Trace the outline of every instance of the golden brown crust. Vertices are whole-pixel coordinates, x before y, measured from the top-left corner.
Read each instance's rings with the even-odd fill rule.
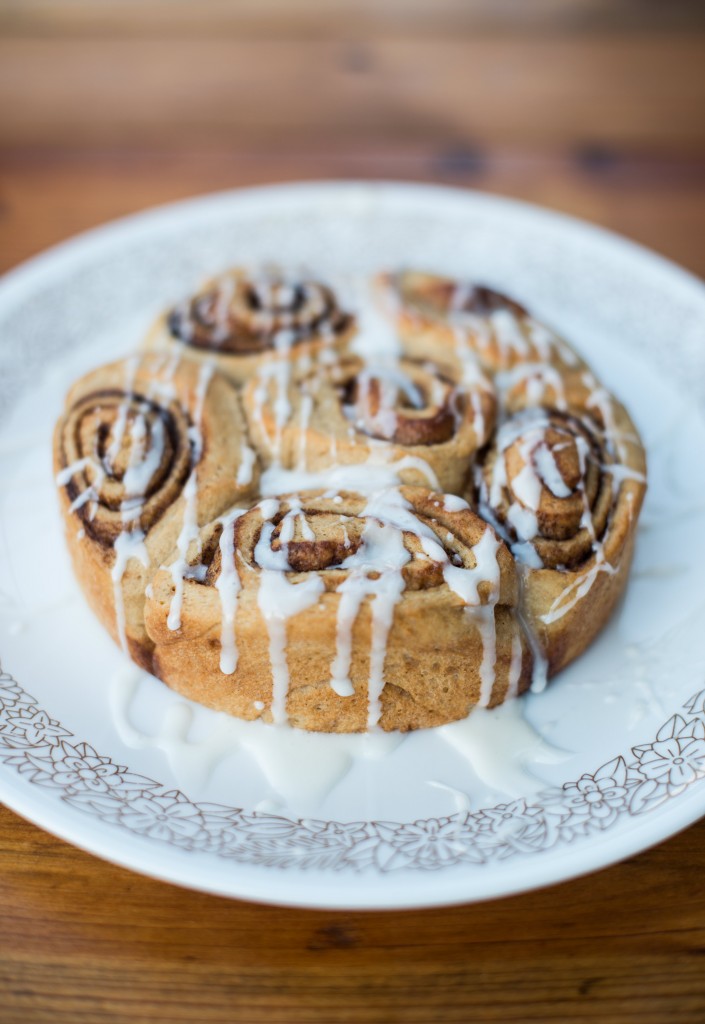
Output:
[[[488,287],[416,271],[404,271],[396,274],[379,274],[376,281],[381,300],[396,325],[406,352],[415,358],[430,358],[458,365],[468,353],[474,356],[485,371],[494,374],[509,371],[521,364],[554,364],[566,370],[585,365],[564,341],[533,318],[525,308],[514,300]]]

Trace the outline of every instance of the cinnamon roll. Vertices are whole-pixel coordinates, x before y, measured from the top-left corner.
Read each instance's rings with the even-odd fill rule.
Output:
[[[176,590],[183,586],[180,567],[186,572],[186,554],[198,545],[198,529],[234,503],[255,493],[259,474],[257,458],[247,442],[247,433],[235,388],[209,364],[200,365],[165,353],[138,356],[99,368],[77,381],[70,391],[54,436],[54,465],[68,545],[77,578],[87,598],[105,627],[141,666],[151,668],[151,643],[145,631],[143,612],[145,591],[156,568],[177,548],[173,570]]]
[[[404,271],[399,273],[378,275],[377,283],[383,305],[396,324],[406,351],[417,358],[427,357],[452,361],[464,365],[477,361],[484,370],[491,373],[506,371],[522,363],[549,363],[564,367],[576,367],[584,365],[568,345],[544,325],[535,320],[522,305],[505,294],[485,286],[414,271]]]
[[[593,393],[593,415],[540,407],[527,407],[506,418],[475,470],[475,497],[480,515],[494,524],[509,545],[523,572],[522,608],[527,626],[546,661],[547,675],[552,675],[580,654],[605,624],[625,586],[633,547],[636,523],[645,491],[645,456],[634,427],[623,407],[601,390]]]
[[[199,554],[191,560],[184,586],[180,626],[174,633],[167,624],[176,593],[169,565],[156,574],[146,606],[147,631],[154,644],[154,671],[175,690],[208,706],[247,719],[260,718],[316,731],[353,732],[375,727],[404,730],[436,725],[462,718],[475,706],[494,706],[528,687],[533,657],[516,614],[518,587],[515,563],[494,530],[460,500],[420,488],[403,488],[371,496],[311,492],[263,501],[249,510],[234,510],[203,531]]]
[[[445,372],[432,363],[403,359],[389,363],[370,364],[349,356],[283,388],[279,377],[258,375],[243,390],[243,401],[252,437],[265,466],[272,463],[306,471],[318,471],[337,466],[388,464],[395,467],[402,482],[460,493],[467,479],[475,452],[485,444],[494,428],[495,405],[494,388],[481,374],[472,385],[461,385],[458,373]]]
[[[354,331],[354,318],[341,308],[332,289],[321,282],[306,279],[293,280],[278,274],[253,274],[241,269],[233,269],[208,282],[199,293],[170,310],[159,319],[150,332],[145,343],[147,348],[180,346],[187,355],[197,359],[215,359],[219,369],[238,385],[246,380],[264,364],[276,360],[294,360],[306,368],[314,361],[345,349]]]
[[[377,284],[394,330],[361,299],[360,337],[352,344],[356,323],[323,284],[231,269],[159,321],[146,343],[152,352],[98,369],[75,384],[55,433],[54,458],[70,551],[79,581],[100,619],[134,659],[185,696],[240,717],[330,732],[427,728],[462,718],[475,706],[493,707],[551,676],[580,654],[608,620],[626,582],[645,485],[645,455],[632,420],[567,343],[536,321],[520,303],[495,290],[411,271],[379,275]]]

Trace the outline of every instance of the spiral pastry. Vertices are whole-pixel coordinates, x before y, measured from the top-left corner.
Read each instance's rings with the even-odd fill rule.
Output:
[[[145,343],[148,348],[180,345],[191,357],[216,359],[219,369],[239,385],[266,363],[278,359],[294,360],[308,364],[326,352],[344,350],[354,331],[353,317],[341,309],[331,288],[314,280],[291,280],[280,275],[264,274],[258,276],[236,268],[207,283],[202,291],[169,311],[156,322]]]
[[[474,705],[493,706],[527,688],[533,658],[515,613],[518,591],[515,563],[496,533],[461,501],[425,489],[404,487],[372,498],[353,493],[308,492],[285,498],[265,499],[251,509],[233,511],[203,531],[199,563],[206,571],[187,573],[180,630],[173,634],[166,623],[174,594],[173,578],[168,566],[156,574],[146,609],[147,628],[154,645],[154,671],[176,690],[211,707],[248,719],[258,718],[326,732],[353,732],[375,727],[405,730],[436,725],[464,717]]]
[[[273,463],[306,471],[321,471],[337,466],[365,465],[373,474],[378,467],[393,467],[399,479],[410,485],[438,487],[448,492],[460,492],[468,477],[473,455],[488,441],[494,426],[495,392],[487,379],[480,376],[473,385],[462,386],[458,375],[429,363],[404,358],[391,364],[367,364],[356,358],[346,358],[290,384],[283,395],[279,379],[253,378],[243,391],[243,401],[251,435],[265,466]]]
[[[247,444],[246,429],[235,390],[229,382],[206,363],[202,366],[161,353],[109,364],[86,375],[72,387],[54,436],[54,465],[70,552],[78,580],[104,625],[140,665],[151,668],[151,646],[143,622],[144,592],[157,566],[179,546],[182,558],[203,525],[236,501],[254,492],[259,472],[254,454]]]
[[[611,398],[607,405],[596,399],[596,417],[538,407],[521,409],[503,423],[476,469],[475,496],[479,513],[495,525],[524,569],[523,604],[525,618],[546,659],[548,674],[553,674],[581,652],[605,624],[626,582],[637,518],[645,491],[645,459],[636,432],[624,409]]]
[[[377,282],[383,304],[396,324],[407,352],[418,359],[432,354],[435,359],[452,360],[464,367],[477,361],[486,372],[495,373],[508,370],[520,363],[551,363],[563,367],[577,367],[583,364],[565,342],[543,325],[537,322],[521,304],[504,294],[487,287],[414,271],[378,275]]]
[[[199,294],[163,315],[145,340],[146,354],[98,369],[75,384],[55,432],[54,459],[68,543],[80,584],[100,619],[133,658],[183,695],[237,716],[322,731],[407,730],[460,720],[475,706],[494,706],[551,676],[581,653],[608,620],[626,582],[645,485],[645,453],[630,417],[567,343],[537,322],[521,304],[497,291],[411,270],[374,279],[388,321],[366,302],[369,288],[350,289],[359,299],[359,325],[324,284],[234,269],[209,282]]]

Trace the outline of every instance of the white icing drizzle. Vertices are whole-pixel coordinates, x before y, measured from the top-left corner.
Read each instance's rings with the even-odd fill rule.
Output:
[[[522,356],[528,355],[530,350],[527,340],[520,327],[517,317],[510,311],[506,309],[500,309],[491,312],[488,317],[498,345],[503,356],[515,354]]]
[[[532,542],[539,532],[537,513],[543,487],[557,498],[565,499],[575,492],[565,482],[554,456],[561,446],[548,447],[544,435],[551,421],[543,409],[530,407],[502,423],[496,435],[497,454],[488,486],[478,470],[476,474],[482,515],[506,536],[491,509],[500,507],[508,481],[504,452],[518,441],[523,467],[511,482],[515,499],[506,510],[506,521],[519,539],[510,546],[515,559],[526,570],[541,569],[543,564]],[[579,460],[580,478],[575,490],[581,494],[584,507],[579,529],[586,530],[591,542],[592,557],[586,568],[569,581],[541,619],[547,625],[551,625],[570,612],[588,593],[600,573],[612,574],[618,570],[606,558],[603,541],[596,536],[585,484],[588,460],[594,457],[585,438],[578,434],[573,439]],[[582,373],[583,384],[590,390],[585,406],[597,410],[604,425],[606,449],[615,453],[619,462],[600,465],[601,472],[611,475],[613,500],[617,500],[621,483],[625,480],[645,481],[644,475],[624,464],[626,453],[615,426],[613,401],[610,396],[589,371]],[[535,399],[540,400],[549,384],[559,397],[564,397],[552,368],[544,366],[539,374],[537,364],[527,364],[498,375],[497,380],[501,393],[523,380],[537,383]],[[534,654],[533,692],[540,692],[546,685],[547,667],[536,638],[525,622],[525,630]]]
[[[221,604],[221,642],[220,669],[222,673],[230,675],[235,672],[238,661],[238,653],[235,635],[235,626],[238,598],[241,589],[240,578],[235,565],[234,537],[233,532],[234,523],[246,510],[236,509],[220,519],[222,530],[219,542],[221,560],[220,571],[215,586],[219,593]]]
[[[270,365],[270,376],[274,381],[276,388],[273,406],[275,417],[276,436],[274,445],[276,458],[280,457],[282,433],[284,426],[288,423],[292,411],[289,396],[289,386],[291,378],[291,363],[288,358],[295,340],[295,334],[288,330],[279,330],[274,337],[274,347],[279,359]]]
[[[509,309],[494,310],[484,317],[468,311],[463,308],[473,298],[474,286],[468,283],[459,283],[451,299],[450,321],[466,331],[472,333],[483,350],[489,348],[493,335],[501,355],[505,360],[515,354],[521,359],[531,355],[531,345],[547,364],[556,352],[564,364],[575,367],[579,361],[577,356],[560,337],[543,324],[526,314],[518,316]]]
[[[385,446],[371,449],[366,462],[350,465],[336,465],[321,471],[288,470],[276,465],[271,466],[261,475],[260,490],[264,495],[278,495],[306,490],[317,490],[336,491],[345,490],[368,494],[400,483],[400,473],[407,469],[414,469],[424,476],[429,487],[438,488],[438,482],[433,470],[423,459],[413,456],[405,456],[396,460]]]
[[[550,364],[531,362],[520,362],[510,369],[499,372],[494,379],[499,393],[503,400],[509,391],[525,382],[527,399],[530,406],[540,406],[551,388],[552,392],[552,404],[557,409],[563,411],[567,408],[563,378],[558,369]]]
[[[612,398],[607,391],[596,379],[590,371],[585,371],[582,376],[583,383],[591,391],[586,403],[587,409],[596,409],[602,419],[605,429],[605,437],[609,450],[615,451],[619,462],[623,464],[629,461],[620,433],[616,428]]]
[[[583,485],[581,489],[584,506],[583,514],[581,518],[581,527],[587,530],[592,542],[592,548],[594,559],[588,569],[567,586],[553,602],[548,612],[541,616],[541,621],[549,625],[563,617],[576,606],[579,601],[589,592],[600,573],[614,574],[617,570],[606,558],[603,542],[596,537],[589,502]],[[587,460],[590,456],[588,445],[584,438],[579,436],[575,439],[579,458],[581,479],[585,478]]]
[[[373,734],[329,734],[277,727],[258,721],[242,721],[225,713],[211,712],[177,698],[172,694],[161,694],[166,705],[155,725],[153,708],[149,714],[149,732],[138,724],[142,692],[148,690],[150,678],[133,666],[126,666],[111,676],[109,690],[112,715],[121,739],[131,748],[159,750],[166,756],[178,784],[191,792],[203,789],[220,763],[242,750],[255,760],[276,803],[270,810],[285,806],[313,811],[351,770],[367,761],[386,758],[407,739],[404,734],[377,731]],[[190,738],[194,721],[207,716],[210,727],[200,739]],[[264,710],[263,702],[255,702],[256,711]]]
[[[454,751],[486,787],[511,798],[538,791],[547,784],[535,774],[538,766],[564,763],[572,755],[552,745],[524,718],[522,702],[510,702],[490,711],[476,709],[467,719],[432,730],[406,734],[378,731],[362,734],[329,734],[277,728],[260,721],[246,722],[193,705],[160,688],[161,703],[156,717],[150,705],[148,729],[144,727],[145,701],[151,690],[151,678],[133,666],[122,667],[110,677],[108,690],[113,720],[122,741],[133,749],[158,750],[167,758],[178,785],[189,792],[203,792],[218,765],[242,751],[251,756],[258,766],[274,803],[263,809],[275,812],[283,807],[312,812],[345,777],[371,760],[385,762],[382,769],[388,778],[399,770],[394,760],[396,750],[402,758],[411,753],[434,764],[447,747]],[[471,805],[468,795],[446,782],[428,778],[428,785],[450,792],[463,812]],[[193,728],[205,717],[210,727],[205,730]],[[467,786],[465,766],[461,785]]]
[[[479,779],[496,791],[511,797],[517,797],[538,791],[546,786],[532,769],[539,765],[559,764],[570,759],[570,754],[548,743],[523,715],[523,702],[511,700],[490,711],[479,708],[471,712],[468,718],[439,727],[436,732],[439,737],[465,759]]]
[[[541,616],[541,621],[549,625],[563,617],[576,606],[589,591],[600,573],[602,572],[612,575],[618,570],[606,558],[602,542],[594,541],[593,546],[595,560],[588,570],[579,576],[569,585],[562,592],[553,602],[548,612]]]
[[[397,428],[397,404],[400,392],[406,397],[414,408],[422,409],[426,402],[418,387],[399,366],[376,362],[368,365],[357,375],[357,400],[354,406],[343,406],[343,411],[359,430],[365,431],[371,429],[381,437],[391,440]],[[373,381],[378,384],[377,407],[373,413],[371,403]],[[443,390],[441,385],[440,401],[443,401]]]
[[[137,415],[133,418],[130,430],[130,460],[123,478],[125,497],[121,504],[122,523],[129,524],[139,519],[144,503],[144,496],[153,477],[160,465],[164,450],[165,438],[164,426],[160,417],[155,418],[149,435],[145,415],[149,410],[148,405],[139,405]]]
[[[385,362],[389,365],[396,365],[402,354],[402,346],[396,330],[392,325],[396,322],[399,305],[399,299],[394,289],[387,289],[384,295],[385,315],[378,308],[367,281],[359,280],[354,288],[357,310],[359,330],[352,349],[368,363],[377,363]]]
[[[520,542],[512,547],[515,557],[519,557],[517,551],[522,553],[521,561],[537,562],[537,567],[542,567],[543,563],[534,546],[531,542],[539,532],[538,518],[535,512],[522,506],[516,502],[512,502],[507,512],[507,520],[515,531]]]
[[[260,510],[262,516],[265,520],[270,519],[275,515],[278,509],[279,505],[278,501],[273,497],[265,497],[260,501],[256,507]]]
[[[149,566],[150,560],[144,541],[146,535],[138,528],[130,530],[120,531],[114,543],[115,560],[111,570],[116,618],[116,623],[119,642],[123,649],[127,650],[123,588],[122,581],[128,564],[131,559],[136,559],[145,567]]]
[[[331,685],[339,696],[353,696],[354,690],[350,677],[353,626],[364,598],[371,595],[372,634],[368,683],[368,728],[374,728],[378,724],[382,709],[380,699],[384,684],[384,666],[387,638],[392,622],[394,609],[405,586],[401,570],[411,557],[405,548],[401,532],[392,525],[378,522],[370,517],[364,526],[360,548],[342,563],[341,568],[350,570],[349,575],[337,589],[340,596],[337,617],[336,654],[331,670]],[[369,572],[381,573],[377,579],[370,578]]]
[[[199,532],[198,517],[198,464],[202,454],[203,440],[201,430],[201,424],[204,401],[214,370],[214,365],[210,360],[201,364],[196,390],[192,426],[188,429],[192,447],[192,468],[183,490],[184,507],[182,527],[177,540],[177,548],[178,556],[170,567],[174,587],[174,591],[167,620],[167,627],[173,631],[179,630],[181,623],[181,612],[184,590],[184,582],[188,566],[188,552],[192,542],[198,541]]]
[[[542,482],[535,470],[532,457],[529,453],[528,460],[512,482],[512,490],[522,505],[534,512],[538,510],[542,487]],[[524,449],[528,446],[524,445]]]
[[[120,406],[118,410],[118,416],[112,432],[112,441],[106,452],[106,463],[111,470],[121,450],[135,379],[140,362],[140,357],[136,355],[128,358],[125,363],[124,390],[127,398]]]
[[[445,494],[443,497],[443,507],[446,512],[456,512],[466,510],[470,507],[467,501],[460,496],[452,494]]]
[[[269,636],[269,648],[272,678],[272,700],[271,709],[273,724],[278,725],[287,723],[286,705],[289,686],[289,673],[286,653],[287,645],[287,620],[315,605],[325,589],[321,578],[313,575],[298,583],[291,583],[282,571],[275,569],[262,569],[259,582],[258,604],[266,624]]]
[[[493,388],[485,374],[481,370],[477,355],[470,344],[467,331],[461,326],[454,326],[454,332],[456,357],[460,366],[460,388],[469,397],[471,408],[473,412],[473,428],[476,438],[484,438],[486,430],[486,425],[482,402],[482,391],[492,395]],[[478,322],[477,332],[480,337],[483,333],[482,322]]]
[[[243,442],[241,449],[241,456],[236,477],[236,483],[240,486],[247,486],[252,482],[253,476],[253,472],[256,461],[256,452],[247,444]]]
[[[58,486],[65,486],[72,478],[76,474],[89,467],[93,470],[94,479],[92,483],[77,495],[69,507],[69,512],[75,512],[91,501],[94,504],[89,517],[94,518],[96,512],[100,489],[105,478],[105,471],[99,462],[89,456],[77,460],[59,472],[56,476],[56,482]]]
[[[73,475],[88,467],[93,468],[96,473],[104,473],[103,468],[90,457],[83,457],[62,469],[56,475],[56,482],[58,486],[65,486],[71,479]]]
[[[573,491],[566,485],[557,465],[552,450],[543,442],[536,449],[533,454],[533,463],[536,468],[538,476],[542,482],[556,498],[567,498]]]
[[[150,563],[144,533],[135,523],[139,518],[145,493],[162,457],[164,442],[163,424],[158,417],[154,422],[149,436],[145,416],[150,407],[144,402],[139,403],[130,427],[130,460],[123,479],[125,495],[120,507],[121,517],[125,528],[118,533],[113,545],[115,556],[111,572],[118,639],[124,650],[127,646],[126,640],[123,578],[129,562],[134,558],[147,568]],[[94,503],[88,517],[93,520],[97,510],[101,486],[113,468],[125,438],[130,408],[134,397],[134,384],[141,362],[141,357],[137,355],[124,360],[124,399],[118,407],[117,417],[112,429],[112,437],[102,464],[96,449],[95,455],[82,458],[60,471],[56,477],[57,486],[65,486],[75,474],[89,467],[93,472],[93,481],[71,504],[70,511],[75,512],[90,502]],[[180,357],[170,357],[173,373]],[[79,531],[79,539],[85,532]]]
[[[307,430],[313,408],[313,397],[309,394],[302,394],[299,415],[299,447],[297,469],[301,471],[305,471],[307,466]]]
[[[450,589],[459,596],[465,605],[473,608],[473,620],[477,625],[482,638],[483,654],[480,670],[481,689],[478,705],[485,708],[491,699],[495,678],[496,649],[495,606],[499,598],[500,571],[497,556],[501,543],[489,526],[477,544],[471,548],[476,564],[474,568],[462,568],[451,565],[448,560],[444,566],[443,576]],[[481,605],[478,590],[480,583],[490,584],[490,595],[486,604]]]
[[[483,655],[479,673],[481,685],[480,704],[490,703],[495,676],[496,647],[494,607],[499,597],[499,566],[496,558],[500,542],[489,527],[472,550],[475,567],[464,568],[453,565],[434,531],[419,519],[397,487],[392,486],[371,493],[359,517],[365,520],[359,547],[337,566],[348,573],[337,589],[336,653],[331,666],[330,684],[335,693],[344,699],[355,694],[351,674],[353,629],[363,603],[369,598],[371,625],[368,678],[368,730],[377,727],[382,712],[381,697],[385,682],[384,670],[388,637],[396,607],[406,586],[402,570],[412,557],[404,543],[404,531],[420,538],[424,555],[443,566],[444,581],[472,612],[482,640]],[[312,576],[302,582],[292,583],[285,577],[290,568],[287,549],[297,523],[303,537],[314,538],[297,497],[288,498],[289,508],[278,524],[279,549],[272,549],[274,526],[271,520],[281,506],[275,498],[262,500],[259,505],[264,520],[253,555],[261,573],[257,603],[267,624],[273,681],[273,720],[278,723],[286,722],[286,704],[289,681],[286,653],[286,620],[316,603],[325,586],[320,576]],[[461,499],[449,498],[449,505],[456,510],[467,506]],[[481,604],[478,587],[484,582],[487,592]],[[343,500],[333,492],[331,498]]]
[[[633,481],[642,484],[646,484],[646,475],[626,465],[614,464],[606,464],[601,466],[602,471],[611,475],[613,483],[613,495],[617,494],[622,482],[627,481]]]
[[[223,275],[218,280],[212,312],[214,323],[212,338],[215,344],[222,345],[227,339],[230,333],[229,316],[230,307],[235,294],[236,285],[235,280],[231,275]],[[191,327],[188,317],[185,322]]]

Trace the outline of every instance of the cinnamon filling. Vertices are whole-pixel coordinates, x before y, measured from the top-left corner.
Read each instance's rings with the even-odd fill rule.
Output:
[[[456,285],[453,296],[457,299],[460,294],[461,301],[455,307],[458,311],[472,313],[480,316],[486,316],[499,311],[507,311],[517,317],[523,317],[528,315],[527,311],[521,304],[504,294],[486,286],[474,285],[459,293]]]
[[[349,557],[358,551],[362,542],[362,521],[351,517],[310,510],[304,510],[290,518],[281,517],[272,534],[271,546],[273,551],[284,551],[292,572],[314,572],[338,567]],[[283,532],[288,529],[291,534],[291,539],[282,538]]]
[[[506,447],[490,452],[484,467],[485,496],[494,514],[513,541],[530,540],[545,566],[573,568],[591,554],[594,542],[602,537],[606,528],[611,504],[611,477],[603,467],[607,457],[591,425],[573,416],[552,410],[533,410],[531,414],[524,414],[525,430],[517,431]]]
[[[445,382],[439,384],[442,390],[442,403],[438,406],[433,404],[425,384],[416,380],[412,382],[413,394],[418,401],[413,402],[409,391],[391,381],[383,380],[377,377],[358,375],[346,384],[342,394],[344,404],[352,410],[357,430],[369,436],[407,446],[435,445],[445,443],[453,437],[456,424],[456,417],[450,405],[452,390]]]

